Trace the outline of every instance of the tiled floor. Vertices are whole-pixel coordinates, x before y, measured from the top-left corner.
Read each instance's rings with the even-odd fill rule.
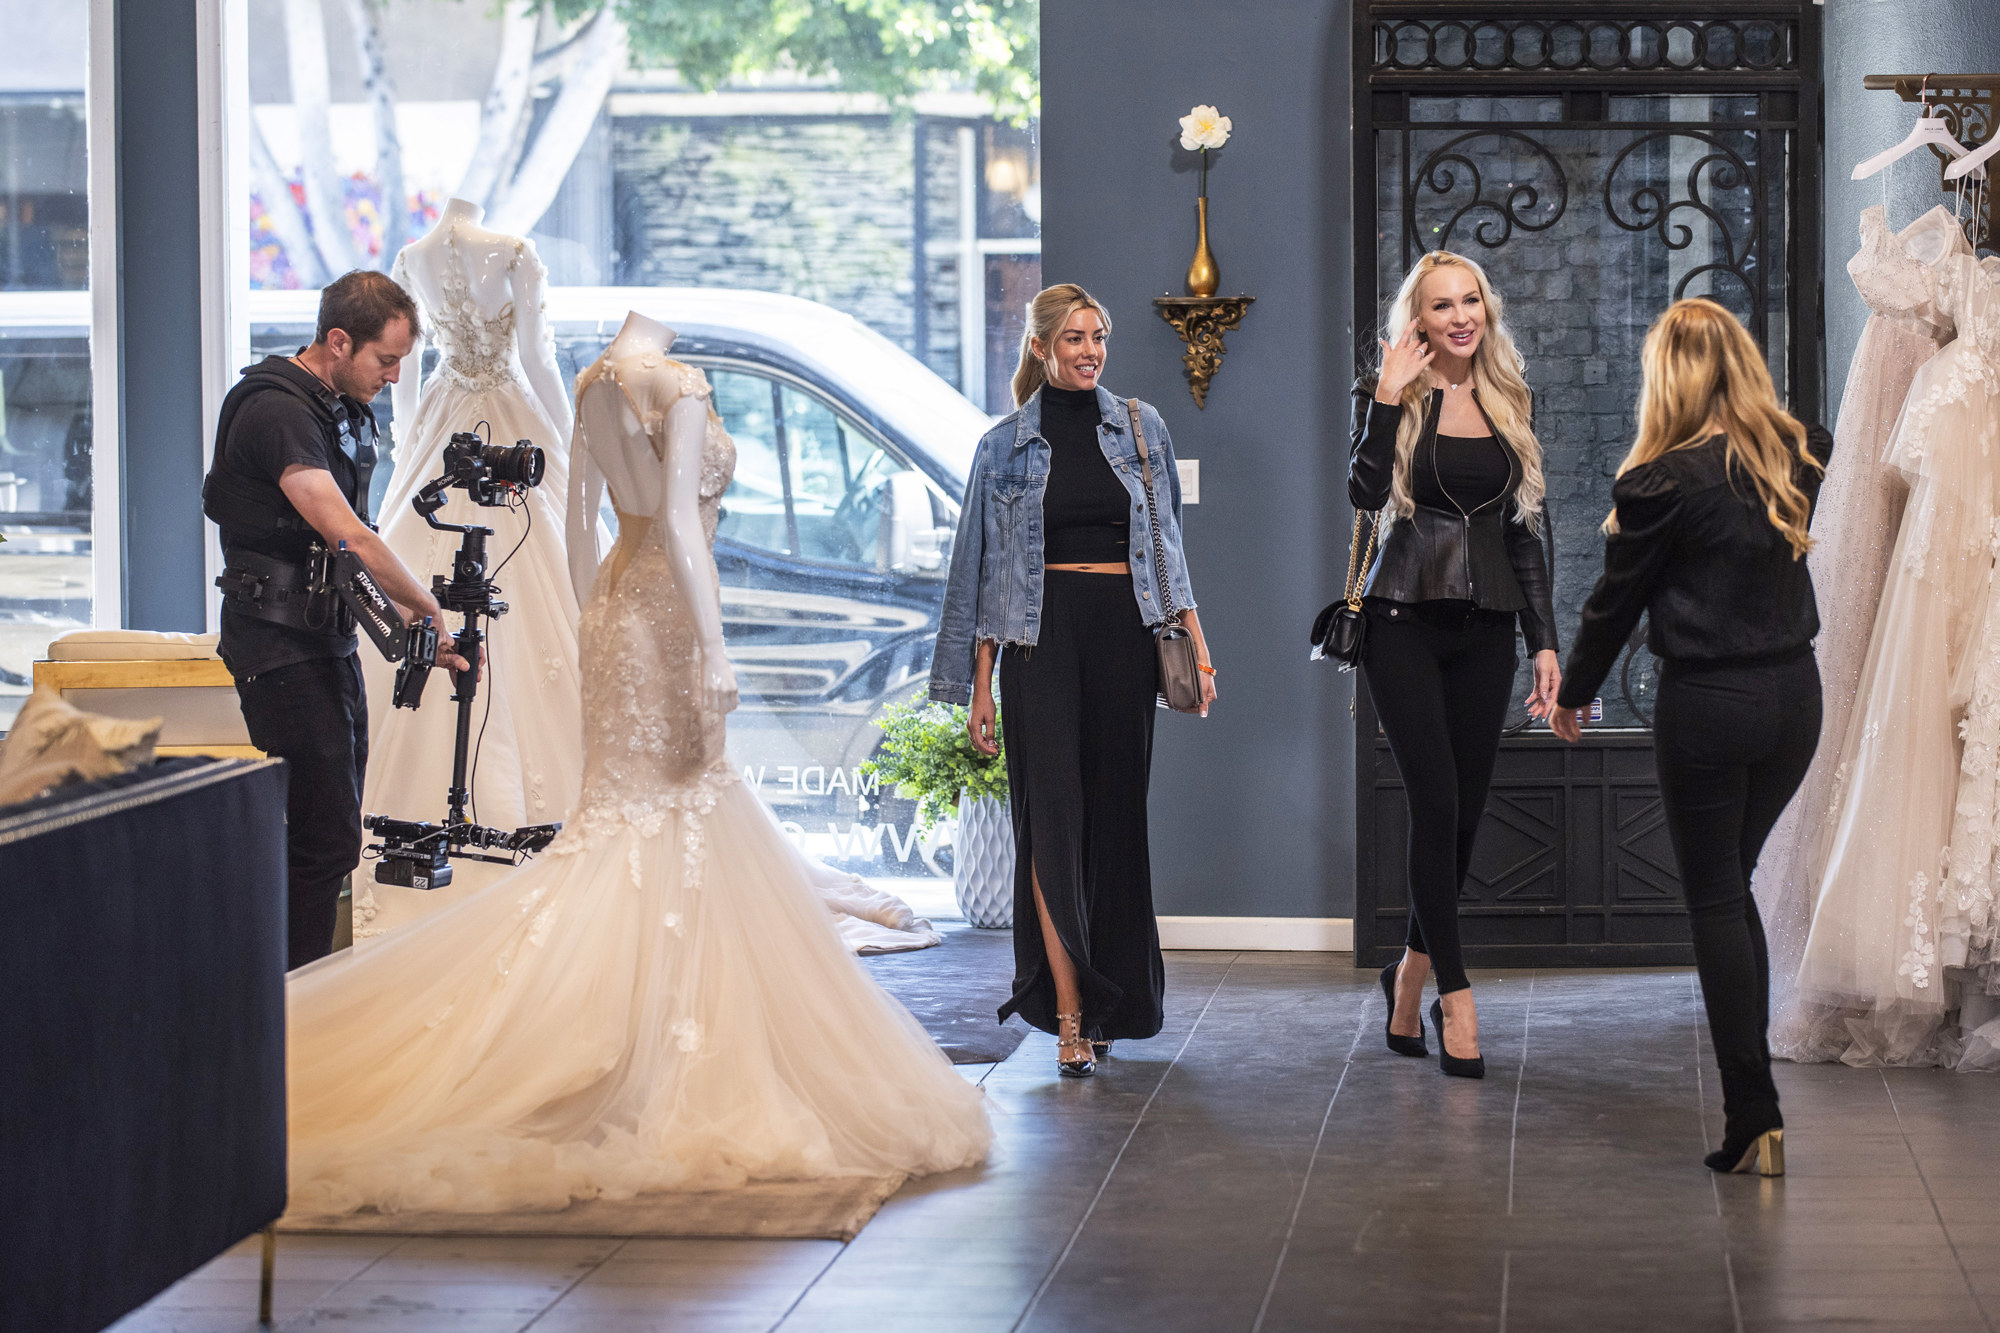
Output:
[[[281,1238],[278,1265],[278,1324],[288,1330],[616,1333],[783,1329],[788,1333],[928,1333],[1380,1329],[1620,1330],[1795,1329],[1994,1330],[2000,1303],[2000,1079],[1923,1071],[1780,1065],[1791,1175],[1781,1182],[1712,1177],[1699,1162],[1719,1134],[1718,1092],[1688,971],[1475,973],[1489,1078],[1472,1084],[1382,1049],[1380,991],[1342,955],[1170,954],[1168,1030],[1150,1042],[1122,1044],[1093,1081],[1057,1081],[1051,1042],[1037,1033],[1002,1065],[965,1070],[989,1090],[1001,1148],[987,1168],[909,1185],[854,1242]],[[247,1333],[254,1328],[257,1256],[246,1244],[116,1326],[118,1333]]]

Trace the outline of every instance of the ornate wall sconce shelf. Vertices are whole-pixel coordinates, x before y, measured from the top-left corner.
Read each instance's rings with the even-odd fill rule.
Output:
[[[1867,75],[1862,82],[1866,90],[1893,90],[1904,102],[1924,104],[1944,120],[1954,136],[1968,149],[1976,149],[1989,142],[2000,128],[2000,74]],[[1966,235],[1976,250],[2000,250],[2000,232],[1991,185],[1978,191],[1972,216],[1965,220]],[[1943,149],[1932,145],[1931,151],[1939,158],[1942,190],[1957,195],[1963,182],[1944,181],[1941,172],[1953,162]],[[2000,160],[1991,160],[1986,164],[1989,174],[2000,165]]]
[[[1224,333],[1238,327],[1256,298],[1240,295],[1236,297],[1156,297],[1154,303],[1162,318],[1174,328],[1186,346],[1183,362],[1192,396],[1199,409],[1205,409],[1205,399],[1210,381],[1218,371],[1226,351]]]

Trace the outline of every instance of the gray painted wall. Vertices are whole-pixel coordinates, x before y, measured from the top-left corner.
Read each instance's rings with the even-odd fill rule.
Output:
[[[1844,267],[1858,246],[1858,216],[1863,207],[1884,202],[1882,177],[1859,182],[1848,179],[1855,163],[1898,142],[1910,129],[1917,110],[1890,91],[1863,91],[1862,80],[1867,74],[1898,74],[2000,72],[2000,19],[1991,0],[1827,0],[1825,11],[1826,166],[1825,173],[1825,291],[1829,415],[1842,394],[1850,364],[1867,312]],[[1923,149],[1888,168],[1888,216],[1892,226],[1902,227],[1936,204],[1953,202],[1941,189],[1935,154]]]
[[[121,440],[125,626],[146,630],[199,631],[204,628],[206,584],[200,490],[203,474],[200,312],[196,0],[120,0],[116,7],[119,278],[119,353],[122,411],[116,435],[100,430],[98,438]]]
[[[1353,903],[1352,678],[1306,660],[1308,624],[1344,575],[1351,512],[1345,502],[1347,388],[1351,378],[1348,170],[1349,8],[1339,0],[1268,0],[1241,14],[1188,0],[1093,0],[1091,4],[1047,3],[1043,10],[1044,281],[1079,281],[1108,305],[1116,324],[1106,386],[1160,407],[1181,457],[1201,460],[1201,499],[1185,516],[1191,577],[1218,668],[1221,699],[1208,720],[1161,714],[1153,770],[1153,868],[1157,907],[1165,914],[1351,916]],[[1150,306],[1151,298],[1180,291],[1195,241],[1196,156],[1179,150],[1177,119],[1196,103],[1213,104],[1234,121],[1234,139],[1211,160],[1211,236],[1225,293],[1257,297],[1209,394],[1206,412],[1195,409],[1180,369],[1181,343]]]

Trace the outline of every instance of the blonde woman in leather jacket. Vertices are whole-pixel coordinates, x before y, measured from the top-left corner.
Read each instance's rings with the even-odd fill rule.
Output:
[[[1477,263],[1441,250],[1424,255],[1405,279],[1392,306],[1379,376],[1356,386],[1348,494],[1358,510],[1377,511],[1377,552],[1363,584],[1368,624],[1362,672],[1405,785],[1409,808],[1408,873],[1411,908],[1405,955],[1381,975],[1389,1010],[1385,1042],[1398,1054],[1426,1056],[1420,1007],[1425,978],[1435,971],[1439,996],[1431,1008],[1443,1073],[1483,1078],[1475,1008],[1460,949],[1456,909],[1488,790],[1516,665],[1516,625],[1534,660],[1534,685],[1526,706],[1535,718],[1548,715],[1560,684],[1549,571],[1542,543],[1544,480],[1522,361],[1501,320],[1501,303]]]

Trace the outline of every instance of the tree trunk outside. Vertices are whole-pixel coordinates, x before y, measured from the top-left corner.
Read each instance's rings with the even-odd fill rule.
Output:
[[[455,195],[484,207],[491,203],[501,181],[510,175],[525,138],[539,18],[537,0],[512,0],[502,8],[502,45],[490,86],[481,106],[478,140]]]
[[[343,272],[357,266],[346,221],[344,191],[333,156],[329,116],[330,94],[323,8],[319,0],[284,0],[290,82],[298,133],[307,206],[317,246],[327,268]]]
[[[603,107],[612,83],[625,58],[625,25],[608,9],[601,9],[588,20],[590,27],[578,43],[575,60],[525,159],[489,211],[488,225],[499,231],[526,234],[548,209]]]
[[[363,84],[373,106],[376,147],[376,176],[382,199],[382,242],[374,267],[386,272],[407,240],[409,203],[402,165],[394,89],[387,70],[380,27],[379,7],[384,0],[345,0],[355,37]]]

